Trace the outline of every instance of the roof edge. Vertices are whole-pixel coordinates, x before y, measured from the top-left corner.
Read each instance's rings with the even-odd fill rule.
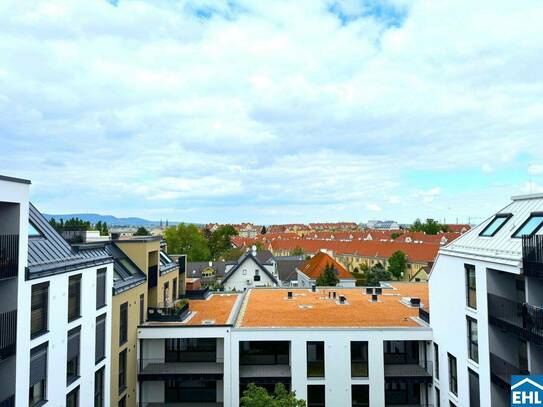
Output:
[[[19,183],[24,184],[31,184],[31,181],[26,179],[19,178],[2,175],[0,173],[0,180],[6,181]]]

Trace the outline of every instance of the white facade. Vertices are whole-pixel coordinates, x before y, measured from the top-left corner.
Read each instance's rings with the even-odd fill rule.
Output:
[[[274,264],[269,264],[259,265],[255,260],[254,256],[246,254],[238,265],[228,265],[225,271],[226,276],[222,283],[225,291],[243,291],[250,288],[257,287],[271,287],[276,286],[276,282],[269,276],[272,275],[277,280],[277,274]],[[237,267],[233,273],[230,272],[236,267]],[[256,280],[254,276],[258,276]]]

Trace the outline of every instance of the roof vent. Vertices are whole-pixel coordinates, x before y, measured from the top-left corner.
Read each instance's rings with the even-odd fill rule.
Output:
[[[378,300],[378,295],[376,294],[372,294],[372,296],[371,301],[373,302],[377,302]]]
[[[316,292],[316,285],[314,284],[311,285],[311,290],[312,292]]]
[[[420,307],[420,302],[421,302],[420,298],[419,298],[414,297],[410,298],[410,305],[416,307]]]
[[[215,321],[213,320],[203,320],[202,323],[204,325],[211,325],[215,324]]]
[[[339,298],[339,303],[341,304],[345,304],[346,300],[346,296],[342,295],[340,295]]]
[[[373,288],[366,288],[366,294],[368,295],[372,295],[373,293]]]
[[[336,299],[337,292],[336,294],[335,290],[332,294],[333,299]]]
[[[292,299],[293,297],[293,293],[292,291],[288,291],[287,294],[287,299]]]
[[[382,289],[381,287],[377,287],[376,289],[375,287],[375,294],[380,295],[382,294]]]

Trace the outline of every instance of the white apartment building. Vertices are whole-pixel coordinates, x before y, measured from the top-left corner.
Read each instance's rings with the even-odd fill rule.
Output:
[[[434,352],[438,362],[438,369],[434,377],[434,389],[437,406],[489,406],[498,407],[510,405],[511,375],[543,374],[543,229],[543,194],[513,197],[510,204],[440,250],[429,279],[431,315],[430,319],[434,337]]]
[[[252,288],[241,294],[213,294],[205,299],[190,301],[188,311],[175,322],[169,320],[148,322],[138,326],[139,384],[138,398],[140,406],[175,405],[237,406],[244,391],[251,382],[272,391],[276,383],[283,383],[287,388],[296,391],[297,397],[307,400],[308,407],[325,406],[339,407],[352,406],[419,406],[433,403],[432,379],[433,369],[431,349],[432,332],[429,326],[419,317],[420,305],[428,302],[426,284],[397,283],[388,286],[373,296],[373,289],[352,288],[308,289]]]
[[[11,399],[2,404],[4,394],[0,395],[0,406],[32,407],[44,405],[69,407],[82,405],[109,406],[109,367],[111,298],[113,265],[111,257],[91,254],[80,255],[54,230],[36,208],[28,203],[28,184],[23,181],[14,181],[1,177],[0,182],[0,234],[18,235],[18,266],[16,276],[9,281],[0,280],[1,300],[16,298],[16,352],[14,356],[16,369],[10,369],[10,374],[4,371],[4,365],[10,367],[12,362],[0,361],[0,393],[5,392],[11,393]],[[0,270],[12,257],[12,247],[0,238]],[[1,343],[11,330],[5,330],[2,326]],[[6,295],[4,287],[11,286],[11,291]],[[11,322],[2,316],[0,323]]]

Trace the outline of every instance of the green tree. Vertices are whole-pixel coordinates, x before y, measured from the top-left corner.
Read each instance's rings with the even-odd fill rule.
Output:
[[[429,235],[435,235],[442,232],[448,232],[448,228],[447,225],[440,224],[439,222],[433,219],[429,218],[423,223],[418,217],[414,222],[409,231],[419,232],[423,232]]]
[[[232,247],[221,253],[219,257],[220,260],[229,261],[233,261],[237,260],[241,257],[243,253],[241,249],[233,247]]]
[[[108,223],[99,221],[94,225],[94,229],[98,231],[99,231],[101,236],[105,236],[109,235],[108,226],[107,228],[107,224]]]
[[[327,264],[325,268],[317,279],[316,284],[318,286],[335,286],[338,284],[339,280],[337,276],[337,271],[329,264]]]
[[[201,230],[194,225],[178,224],[178,225],[167,228],[164,233],[164,239],[166,240],[168,247],[168,251],[172,253],[187,254],[187,261],[207,261],[211,259],[211,255],[207,241],[203,235]]]
[[[256,386],[254,383],[250,383],[247,390],[244,391],[240,401],[242,407],[305,407],[306,405],[305,400],[297,399],[294,391],[287,391],[283,383],[276,383],[274,392],[270,395],[264,387]]]
[[[379,263],[373,266],[368,270],[366,272],[366,284],[369,286],[379,286],[380,281],[390,281],[392,276],[390,272],[386,271],[384,267]]]
[[[208,244],[212,259],[216,259],[224,252],[228,251],[232,246],[232,237],[239,235],[235,228],[231,225],[222,225],[212,232],[208,240]]]
[[[289,252],[290,256],[302,256],[304,253],[303,249],[298,246],[297,246]]]
[[[391,239],[394,240],[401,236],[401,233],[395,232],[391,234]]]
[[[388,270],[392,275],[395,279],[400,279],[406,269],[407,265],[407,259],[405,253],[401,251],[397,251],[392,254],[388,260]]]
[[[134,236],[149,236],[152,234],[144,227],[139,227],[135,233],[134,232]]]
[[[267,232],[267,230],[266,226],[262,226],[261,232],[259,233],[264,234],[268,233]]]

